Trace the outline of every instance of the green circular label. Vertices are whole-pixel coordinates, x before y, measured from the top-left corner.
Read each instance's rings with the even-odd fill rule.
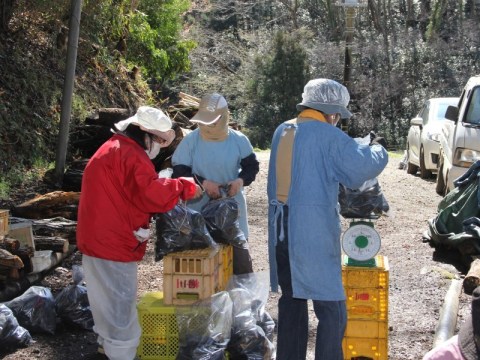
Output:
[[[364,248],[368,246],[369,241],[367,237],[362,235],[356,237],[355,241],[355,245],[359,248]]]

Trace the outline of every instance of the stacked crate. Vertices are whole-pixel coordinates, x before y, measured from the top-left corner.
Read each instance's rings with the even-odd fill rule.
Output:
[[[188,250],[169,254],[164,257],[163,279],[164,301],[166,305],[190,305],[200,300],[207,299],[217,292],[225,290],[227,284],[232,274],[233,264],[233,253],[232,246],[228,245],[220,245],[219,248],[211,248],[195,250]]]
[[[145,294],[137,305],[138,315],[142,333],[137,352],[138,357],[143,360],[175,360],[178,353],[179,347],[179,335],[177,319],[178,314],[189,316],[189,322],[192,332],[205,333],[201,328],[207,326],[209,314],[198,316],[199,308],[196,302],[209,298],[217,292],[225,290],[229,280],[233,273],[233,249],[231,245],[221,245],[217,248],[211,248],[195,250],[189,250],[168,254],[163,259],[163,292],[153,292]]]
[[[377,255],[373,266],[368,267],[348,265],[348,258],[344,255],[342,269],[342,278],[346,296],[347,318],[347,326],[343,343],[344,360],[349,360],[359,358],[369,358],[375,360],[388,360],[388,304],[389,268],[387,256]]]
[[[152,292],[144,295],[140,300],[137,306],[139,322],[142,329],[142,334],[139,345],[137,349],[137,356],[143,360],[175,360],[178,354],[180,337],[177,316],[179,315],[183,316],[187,315],[191,316],[188,322],[189,328],[192,332],[204,334],[208,325],[209,309],[198,307],[183,307],[168,305],[164,304],[164,293],[160,292]]]

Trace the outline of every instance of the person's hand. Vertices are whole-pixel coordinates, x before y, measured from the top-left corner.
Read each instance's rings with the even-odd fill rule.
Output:
[[[205,179],[202,184],[208,196],[213,199],[217,199],[221,197],[220,190],[220,188],[221,184],[219,184],[213,181]]]
[[[204,191],[202,187],[197,184],[196,185],[196,189],[195,194],[193,198],[194,199],[200,198],[203,195]]]
[[[244,179],[240,178],[235,179],[235,180],[228,182],[228,196],[231,197],[235,196],[240,190],[242,188],[243,184],[243,180]]]

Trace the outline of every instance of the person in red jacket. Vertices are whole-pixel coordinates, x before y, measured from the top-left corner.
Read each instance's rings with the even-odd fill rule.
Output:
[[[175,134],[171,128],[173,123],[162,111],[151,107],[141,106],[134,116],[115,124],[114,135],[99,148],[89,161],[83,174],[77,221],[77,246],[83,255],[82,260],[87,286],[87,293],[94,321],[94,331],[98,336],[99,352],[104,352],[110,360],[134,360],[141,333],[136,311],[137,285],[137,261],[141,260],[145,254],[151,217],[155,213],[166,212],[172,209],[180,199],[187,200],[199,197],[203,191],[192,179],[186,178],[173,179],[159,177],[151,160],[155,158],[162,147],[166,147],[174,140]]]

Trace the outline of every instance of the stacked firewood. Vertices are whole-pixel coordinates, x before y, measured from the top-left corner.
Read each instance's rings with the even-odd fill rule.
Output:
[[[43,232],[44,235],[33,235],[32,227],[34,226],[32,221],[22,218],[10,217],[10,228],[8,228],[6,234],[0,235],[0,284],[8,280],[18,280],[29,274],[35,270],[33,262],[35,255],[37,251],[48,250],[54,253],[66,254],[69,250],[69,243],[68,239],[64,238],[61,233],[47,233]],[[56,219],[45,219],[41,221],[40,225],[43,229],[51,222],[55,223]]]

